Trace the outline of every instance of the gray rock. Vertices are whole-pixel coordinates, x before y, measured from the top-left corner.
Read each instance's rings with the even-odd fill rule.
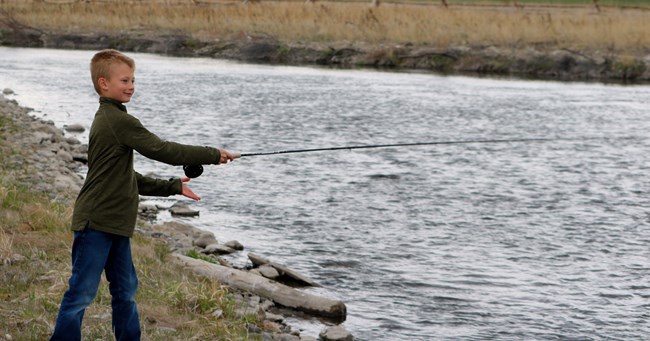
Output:
[[[206,231],[201,233],[198,238],[195,239],[193,243],[196,246],[203,248],[207,247],[208,245],[217,244],[218,242],[213,233],[209,232]]]
[[[11,95],[16,93],[11,89],[9,88],[4,88],[2,93],[5,95]]]
[[[229,241],[224,244],[226,246],[235,250],[236,250],[240,251],[244,249],[244,247],[242,244],[235,240],[231,241]]]
[[[289,278],[293,281],[300,284],[310,286],[314,286],[318,287],[320,285],[311,279],[289,268],[284,265],[274,262],[272,262],[258,255],[249,252],[248,257],[252,262],[254,267],[259,267],[267,264],[271,266],[276,269],[281,276],[285,276]]]
[[[319,336],[319,340],[324,341],[354,341],[354,337],[344,327],[340,325],[332,326],[326,328],[320,332]]]
[[[174,216],[194,217],[199,215],[199,211],[191,209],[187,205],[183,204],[174,204],[170,209],[171,214]]]
[[[64,130],[68,132],[73,132],[80,133],[85,131],[85,128],[80,124],[72,124],[70,125],[64,125]]]
[[[177,330],[176,329],[172,327],[162,326],[157,326],[156,328],[159,332],[164,333],[176,333]]]
[[[302,339],[298,336],[294,335],[285,333],[283,333],[276,335],[274,338],[274,340],[281,341],[299,341]]]
[[[88,152],[88,144],[81,144],[80,146],[76,148],[76,150],[78,153],[87,154]]]
[[[273,322],[282,322],[284,321],[284,317],[281,315],[266,312],[266,319]]]
[[[62,160],[66,162],[73,162],[73,156],[69,153],[63,150],[59,150],[57,153],[57,156]]]
[[[64,140],[70,145],[79,145],[82,143],[79,140],[73,137],[68,137]]]
[[[275,279],[279,277],[280,275],[278,271],[273,267],[267,264],[263,265],[258,268],[257,269],[262,276],[271,279]]]
[[[38,125],[35,129],[37,131],[43,132],[48,134],[48,137],[52,135],[53,134],[61,134],[61,132],[56,126],[55,127],[53,122],[50,123],[52,124],[42,124]]]
[[[262,265],[267,264],[270,262],[269,260],[263,257],[253,253],[248,253],[248,257],[251,261],[254,267],[258,267]]]
[[[204,254],[218,254],[216,255],[230,254],[235,252],[235,250],[224,245],[214,243],[209,245],[207,245],[203,250],[199,251]]]
[[[247,323],[246,326],[249,331],[249,332],[254,333],[261,333],[262,331],[263,330],[256,325],[252,323]]]
[[[81,154],[77,153],[72,155],[74,161],[84,163],[82,164],[86,164],[88,163],[88,159],[87,154]]]

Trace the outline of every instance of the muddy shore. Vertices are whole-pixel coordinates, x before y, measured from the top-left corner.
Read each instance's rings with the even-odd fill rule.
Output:
[[[380,44],[374,45],[357,42],[343,42],[321,43],[298,42],[286,43],[265,35],[246,35],[204,40],[181,34],[170,34],[136,31],[121,33],[67,33],[43,30],[21,25],[0,22],[0,46],[93,50],[112,48],[127,52],[140,52],[182,57],[206,57],[254,63],[281,65],[312,65],[341,68],[371,68],[400,71],[410,70],[435,72],[445,74],[465,74],[483,76],[496,76],[569,81],[590,81],[644,83],[650,81],[650,52],[625,55],[615,51],[562,48],[543,44],[531,44],[520,46],[457,46],[441,47],[409,44],[395,45]]]

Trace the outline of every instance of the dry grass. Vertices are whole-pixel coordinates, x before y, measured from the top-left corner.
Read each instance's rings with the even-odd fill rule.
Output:
[[[9,221],[3,219],[3,226],[0,230],[0,281],[0,321],[1,339],[6,334],[12,335],[14,340],[46,340],[51,333],[62,295],[66,288],[71,269],[69,260],[73,234],[68,229],[70,218],[70,209],[50,200],[46,195],[27,191],[4,182],[0,183],[0,205],[3,215],[15,217]],[[233,302],[226,288],[213,281],[187,274],[176,265],[166,260],[169,249],[159,241],[137,236],[131,240],[134,259],[140,282],[137,298],[143,329],[143,340],[195,339],[234,340],[247,340],[256,338],[248,334],[245,323],[256,323],[253,316],[242,318],[235,317]],[[97,297],[85,314],[83,336],[89,339],[111,339],[110,296],[107,283],[103,278]],[[217,310],[223,311],[223,317],[217,319],[210,314]],[[16,261],[16,255],[22,258]]]
[[[104,31],[109,32],[163,32],[188,34],[196,38],[208,39],[259,34],[270,36],[286,42],[329,42],[350,41],[373,43],[400,43],[429,44],[438,46],[461,45],[495,45],[518,46],[529,44],[548,44],[566,47],[626,50],[637,50],[650,44],[650,10],[603,7],[599,13],[591,5],[575,6],[528,6],[518,9],[513,6],[452,6],[446,8],[437,4],[397,3],[384,2],[376,8],[365,2],[328,2],[266,1],[255,3],[204,1],[215,3],[210,5],[196,5],[187,0],[150,2],[109,0],[87,3],[58,4],[14,2],[5,2],[0,6],[22,22],[38,28],[74,32]]]

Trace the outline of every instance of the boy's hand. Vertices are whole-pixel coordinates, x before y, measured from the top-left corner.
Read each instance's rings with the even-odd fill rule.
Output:
[[[242,155],[240,153],[236,153],[230,152],[224,149],[219,148],[220,154],[220,159],[219,164],[224,164],[234,160],[238,158]]]
[[[182,183],[182,193],[180,193],[184,196],[194,200],[200,200],[200,196],[199,198],[190,188],[183,184],[185,182],[189,182],[190,180],[190,178],[186,177],[180,179]]]

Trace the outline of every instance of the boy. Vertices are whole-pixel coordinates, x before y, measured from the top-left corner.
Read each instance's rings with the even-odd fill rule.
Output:
[[[162,140],[142,126],[138,119],[128,114],[124,103],[129,102],[134,92],[134,60],[115,50],[107,49],[96,53],[91,61],[91,75],[94,87],[101,99],[91,127],[88,155],[88,174],[75,203],[72,222],[74,237],[72,249],[72,274],[61,304],[52,340],[80,340],[82,319],[86,308],[96,296],[102,272],[106,274],[112,299],[112,326],[117,340],[140,340],[140,327],[137,309],[134,299],[138,282],[131,256],[130,242],[135,226],[139,195],[167,196],[181,194],[196,201],[200,199],[184,184],[189,178],[166,180],[151,179],[136,173],[133,168],[133,149],[146,157],[173,165],[190,165],[226,163],[238,158],[238,154],[215,148],[184,145]]]

